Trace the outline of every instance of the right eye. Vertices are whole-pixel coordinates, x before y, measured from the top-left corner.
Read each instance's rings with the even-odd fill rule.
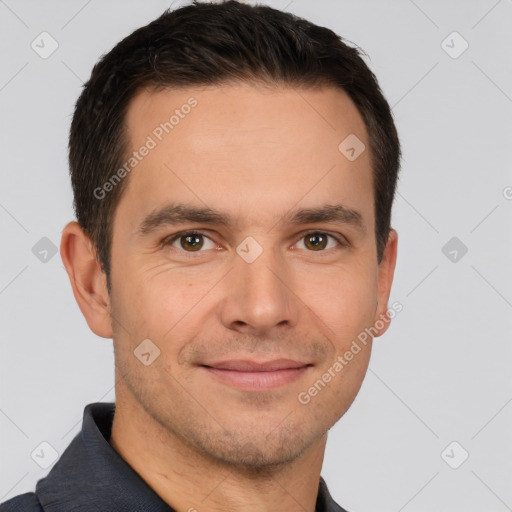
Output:
[[[211,239],[201,232],[195,231],[185,231],[166,237],[162,242],[162,246],[171,246],[174,248],[186,253],[204,252],[200,250],[205,246],[204,239],[208,240],[211,244],[215,245]],[[211,249],[214,247],[210,246],[205,249]]]

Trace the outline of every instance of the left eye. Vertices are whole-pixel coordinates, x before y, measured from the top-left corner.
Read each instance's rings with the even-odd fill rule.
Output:
[[[327,247],[328,243],[328,237],[335,241],[334,247],[341,244],[334,236],[327,233],[321,232],[311,232],[301,237],[301,240],[305,240],[304,244],[306,248],[316,252],[333,247]]]

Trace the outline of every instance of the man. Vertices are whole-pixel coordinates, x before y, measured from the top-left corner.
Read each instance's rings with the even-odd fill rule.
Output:
[[[396,260],[397,234],[389,225],[400,160],[399,142],[388,104],[360,54],[331,31],[275,9],[230,1],[218,4],[195,4],[169,12],[131,34],[98,62],[78,101],[71,126],[69,156],[77,222],[67,223],[62,234],[61,253],[76,300],[94,334],[114,340],[116,403],[87,405],[81,431],[33,493],[19,495],[0,506],[0,511],[271,511],[343,511],[331,497],[320,475],[328,431],[351,406],[367,370],[373,337],[383,335],[389,324],[388,302]]]

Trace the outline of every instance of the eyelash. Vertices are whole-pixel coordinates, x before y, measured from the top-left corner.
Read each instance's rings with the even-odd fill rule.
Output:
[[[328,232],[316,230],[312,230],[300,234],[299,241],[307,236],[315,234],[326,235],[332,238],[338,242],[339,246],[334,248],[320,250],[318,251],[308,250],[308,252],[320,254],[322,256],[330,253],[331,249],[340,250],[350,245],[346,239],[346,238],[341,235],[337,236]],[[200,231],[192,230],[184,231],[165,237],[160,244],[163,247],[171,246],[177,240],[187,235],[199,235],[209,239],[213,242],[213,240],[204,233]],[[196,252],[190,251],[186,251],[180,248],[172,247],[172,248],[184,253],[193,258],[199,256],[205,250],[200,250]]]

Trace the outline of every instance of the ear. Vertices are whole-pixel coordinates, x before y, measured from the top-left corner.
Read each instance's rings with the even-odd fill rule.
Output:
[[[393,280],[397,256],[398,232],[392,228],[389,233],[387,243],[384,251],[382,260],[379,266],[378,277],[378,301],[374,321],[374,329],[377,331],[375,337],[380,336],[386,332],[390,324],[390,320],[387,313],[388,309],[388,302]],[[378,329],[376,325],[385,324],[382,328]]]
[[[113,334],[110,316],[110,298],[108,294],[105,275],[101,270],[100,264],[96,259],[96,252],[93,242],[76,221],[71,221],[63,229],[60,248],[60,254],[70,280],[74,296],[85,318],[90,329],[97,335],[104,338],[112,338]]]

